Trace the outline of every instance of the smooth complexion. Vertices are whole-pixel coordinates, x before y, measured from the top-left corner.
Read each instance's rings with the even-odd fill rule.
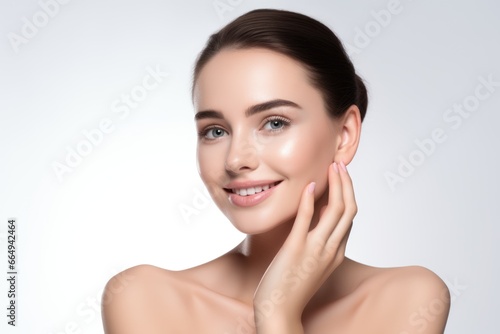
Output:
[[[337,124],[331,120],[325,111],[322,97],[318,90],[311,86],[306,73],[301,66],[286,56],[264,49],[253,49],[241,51],[222,51],[203,68],[195,87],[195,107],[197,111],[213,110],[220,112],[225,119],[206,118],[197,121],[197,130],[201,131],[210,126],[208,133],[199,139],[197,154],[199,173],[217,206],[240,231],[249,234],[260,234],[280,225],[292,222],[297,212],[301,192],[309,182],[316,181],[318,194],[323,194],[327,186],[327,176],[325,172],[333,161],[338,144],[342,138]],[[235,177],[241,179],[282,181],[267,200],[254,207],[242,209],[229,203],[224,186]],[[259,112],[247,117],[244,112],[248,107],[274,100],[289,101],[297,106],[283,106]],[[345,164],[350,161],[350,157],[343,156]],[[357,146],[357,137],[350,145]]]
[[[346,334],[373,333],[443,333],[449,309],[450,296],[445,284],[432,272],[422,267],[374,268],[343,257],[354,213],[355,201],[352,183],[344,165],[351,161],[358,147],[361,126],[359,109],[353,104],[342,117],[334,120],[329,117],[318,89],[311,84],[304,68],[291,58],[266,49],[254,48],[245,50],[226,49],[215,55],[203,68],[195,85],[194,100],[198,138],[197,156],[199,173],[215,203],[237,229],[247,234],[245,240],[231,251],[210,262],[183,271],[171,271],[148,265],[142,265],[130,268],[112,278],[106,286],[102,312],[105,332],[109,334],[156,333],[263,333],[290,334],[299,333],[324,334],[333,332]],[[281,181],[263,201],[251,206],[241,206],[231,200],[227,188],[236,182],[263,181]],[[334,239],[337,248],[333,255],[323,251],[312,241],[324,235]],[[420,312],[438,304],[441,308],[430,317],[422,318]],[[118,289],[122,275],[129,277],[128,284]],[[316,185],[313,193],[308,193],[306,188],[314,181]]]

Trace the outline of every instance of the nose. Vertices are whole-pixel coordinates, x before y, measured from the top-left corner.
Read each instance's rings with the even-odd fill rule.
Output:
[[[249,170],[254,170],[258,165],[258,156],[256,148],[252,140],[249,135],[238,135],[234,134],[231,139],[230,146],[226,156],[225,167],[226,171],[232,174],[236,175]]]

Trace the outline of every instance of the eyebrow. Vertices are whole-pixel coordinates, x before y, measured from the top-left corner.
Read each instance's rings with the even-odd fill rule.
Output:
[[[261,103],[248,107],[245,112],[245,116],[249,117],[257,113],[279,107],[283,107],[283,106],[296,108],[301,109],[299,105],[294,102],[288,100],[280,99],[275,99]],[[195,117],[195,121],[208,118],[225,119],[222,113],[218,111],[214,110],[204,110],[196,113]]]

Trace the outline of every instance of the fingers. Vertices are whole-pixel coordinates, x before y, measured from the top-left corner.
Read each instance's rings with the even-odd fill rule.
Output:
[[[354,193],[354,188],[352,183],[352,179],[351,179],[347,170],[344,165],[341,169],[343,171],[340,175],[342,180],[344,201],[346,203],[345,210],[354,217],[357,212],[357,206]],[[343,165],[343,162],[340,163]]]
[[[353,188],[351,179],[343,163],[339,166],[335,161],[329,168],[328,174],[329,180],[329,193],[328,204],[323,215],[322,215],[318,224],[313,232],[317,238],[324,243],[328,242],[331,243],[336,241],[338,246],[346,233],[357,211],[357,207],[355,201]]]
[[[315,182],[312,182],[307,185],[303,191],[299,205],[298,212],[294,224],[290,233],[290,238],[303,241],[307,236],[314,211],[314,194]]]
[[[352,181],[343,163],[339,165],[335,162],[328,167],[329,190],[328,205],[322,208],[319,217],[319,222],[311,234],[320,240],[323,245],[329,244],[329,247],[339,247],[347,232],[352,224],[352,220],[357,212],[357,208]],[[303,191],[299,205],[297,216],[289,236],[290,240],[304,241],[307,237],[314,212],[314,189],[315,183],[311,182]]]
[[[329,166],[328,171],[329,188],[328,189],[328,203],[319,221],[312,234],[319,238],[321,242],[326,242],[334,229],[341,216],[344,209],[344,205],[342,192],[342,188],[338,165],[335,162]]]
[[[350,230],[354,216],[357,214],[357,205],[355,199],[353,186],[352,181],[346,169],[344,164],[344,166],[341,166],[339,174],[342,184],[342,193],[344,205],[342,215],[335,228],[329,237],[327,241],[327,246],[334,247],[342,243],[344,247],[347,241],[346,236]]]
[[[326,205],[325,205],[321,207],[319,215],[319,218],[320,220],[323,215],[327,207]]]

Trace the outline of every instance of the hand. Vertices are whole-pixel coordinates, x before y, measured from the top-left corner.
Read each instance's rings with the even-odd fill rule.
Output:
[[[295,221],[289,235],[264,274],[254,295],[254,306],[256,326],[278,322],[301,325],[300,321],[303,310],[310,299],[331,274],[343,261],[349,232],[352,225],[352,221],[357,212],[357,208],[351,179],[346,170],[344,164],[333,163],[328,170],[329,187],[328,204],[321,209],[318,223],[314,229],[309,230],[314,211],[314,183],[309,184],[313,189],[312,193],[308,191],[309,185],[304,189]]]

